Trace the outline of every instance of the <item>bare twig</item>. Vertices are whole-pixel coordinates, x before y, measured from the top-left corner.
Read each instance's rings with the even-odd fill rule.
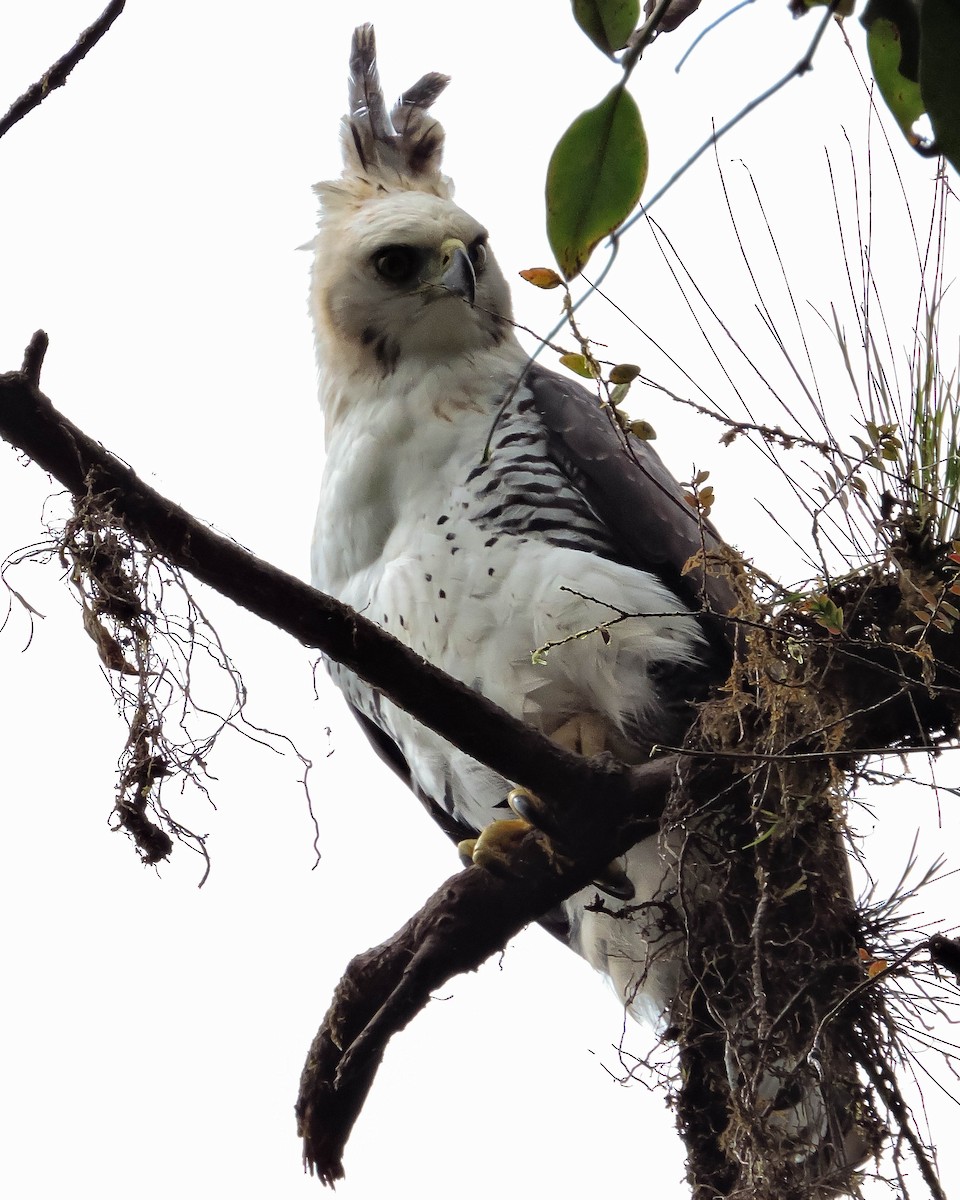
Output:
[[[64,85],[71,72],[108,31],[124,9],[126,0],[111,0],[110,4],[93,23],[80,34],[72,48],[52,65],[43,76],[12,104],[8,111],[0,120],[0,137],[7,133],[10,129],[44,101],[51,91]]]
[[[805,54],[788,72],[763,92],[745,105],[731,118],[718,129],[677,169],[651,199],[642,205],[637,213],[622,225],[613,236],[619,240],[638,221],[647,215],[653,206],[703,155],[714,146],[729,132],[752,112],[762,105],[795,78],[804,75],[812,69],[817,49],[829,22],[833,20],[838,5],[837,0],[833,0],[824,14]]]

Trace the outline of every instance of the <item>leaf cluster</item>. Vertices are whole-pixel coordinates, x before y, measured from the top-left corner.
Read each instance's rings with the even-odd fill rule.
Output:
[[[572,0],[573,17],[591,42],[621,69],[621,78],[597,105],[580,114],[561,137],[550,160],[546,182],[546,223],[549,242],[565,280],[580,274],[600,241],[624,228],[643,193],[649,167],[649,148],[640,110],[627,85],[646,47],[657,37],[676,29],[699,9],[699,0],[647,0],[641,22],[639,0]],[[960,169],[960,6],[955,0],[868,0],[861,14],[871,69],[879,91],[911,147],[925,156],[942,155],[956,170]],[[855,12],[854,0],[788,0],[788,8],[796,17],[824,5],[838,21]],[[809,53],[786,78],[805,73],[811,65],[819,33]],[[917,122],[926,115],[934,133],[932,141],[916,130]],[[671,178],[671,185],[698,156],[702,148]],[[729,123],[706,144],[713,142],[736,121]]]

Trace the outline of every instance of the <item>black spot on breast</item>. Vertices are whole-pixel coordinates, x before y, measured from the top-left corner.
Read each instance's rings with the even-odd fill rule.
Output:
[[[437,522],[437,526],[445,524],[449,519],[449,515],[445,514],[438,518]]]
[[[454,546],[452,546],[450,551],[451,555],[454,555],[459,551],[460,547]]]
[[[494,546],[499,540],[498,536],[493,536],[485,541],[484,546],[488,548]]]
[[[446,594],[445,590],[441,589],[440,589],[438,593],[439,598],[444,599],[446,598]]]
[[[455,540],[456,536],[454,532],[448,532],[445,536],[446,540],[450,541]]]
[[[488,576],[493,576],[494,574],[494,569],[495,568],[492,567],[488,568]]]
[[[431,573],[426,573],[425,575],[425,579],[427,582],[431,582],[433,577]]]

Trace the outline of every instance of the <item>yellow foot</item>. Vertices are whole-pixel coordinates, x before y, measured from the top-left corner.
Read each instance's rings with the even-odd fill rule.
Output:
[[[475,863],[495,875],[522,875],[532,862],[541,862],[546,858],[556,861],[560,858],[543,834],[532,838],[535,829],[530,822],[518,817],[510,821],[495,821],[483,830],[478,838],[469,838],[456,847],[465,866]]]
[[[551,740],[568,751],[591,757],[607,749],[607,726],[603,718],[593,713],[585,712],[576,714],[549,735]]]
[[[508,793],[507,802],[516,815],[514,819],[496,821],[483,830],[479,837],[459,842],[458,851],[465,865],[477,864],[498,875],[520,875],[532,861],[546,857],[555,862],[570,862],[553,840],[554,831],[550,817],[536,795],[524,788],[518,786]],[[549,735],[554,742],[567,750],[590,757],[607,749],[607,725],[601,717],[592,713],[577,713]],[[621,900],[633,899],[633,886],[619,861],[614,861],[596,882],[600,889]],[[538,837],[530,836],[536,830]],[[558,829],[557,837],[562,842]]]
[[[503,822],[499,824],[522,824],[539,828],[545,833],[553,835],[551,828],[542,829],[549,822],[543,818],[541,803],[535,794],[524,788],[519,787],[511,790],[507,797],[508,804],[521,820],[514,822]],[[620,859],[616,859],[609,864],[600,875],[594,879],[595,886],[612,898],[627,902],[635,898],[635,887],[626,872]],[[557,853],[555,841],[552,849]],[[558,840],[563,841],[557,830]]]

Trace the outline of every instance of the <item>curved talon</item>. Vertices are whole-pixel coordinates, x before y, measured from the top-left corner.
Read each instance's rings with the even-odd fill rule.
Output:
[[[515,787],[509,791],[506,798],[507,803],[516,816],[531,825],[537,825],[538,814],[536,809],[537,797],[527,789],[522,787]]]
[[[554,849],[559,849],[563,844],[561,838],[557,836],[547,815],[542,810],[538,797],[527,789],[522,787],[515,787],[507,794],[507,803],[520,820],[546,834],[554,845]],[[633,900],[636,894],[634,885],[618,860],[614,860],[592,881],[597,888],[612,898],[626,902]]]
[[[507,803],[516,815],[550,838],[556,845],[562,845],[565,841],[561,828],[537,795],[524,787],[515,787],[507,794]]]
[[[461,840],[457,845],[457,851],[463,866],[468,867],[472,865],[474,861],[474,853],[478,839],[474,838]]]
[[[594,878],[593,882],[597,888],[612,898],[626,902],[633,900],[636,894],[636,888],[618,859],[612,861],[601,874]]]

